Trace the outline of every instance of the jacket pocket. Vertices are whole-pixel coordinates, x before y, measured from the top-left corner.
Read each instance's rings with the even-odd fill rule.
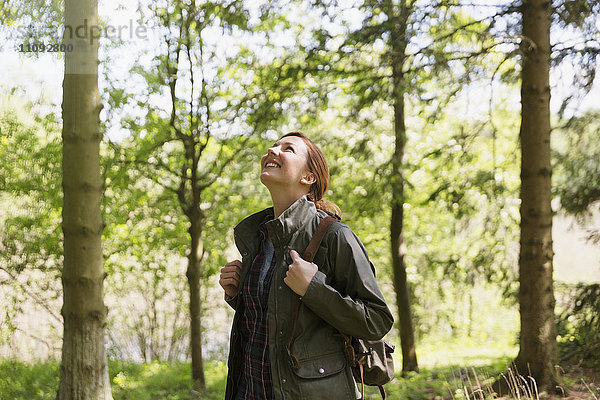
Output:
[[[300,359],[300,368],[294,370],[297,376],[304,378],[322,378],[339,372],[344,369],[347,363],[346,358],[337,351],[311,358]]]
[[[330,400],[341,399],[354,399],[348,379],[346,371],[347,361],[343,353],[336,351],[314,357],[300,359],[300,368],[293,370],[297,377],[298,375],[299,387],[301,393],[302,399],[326,399]]]

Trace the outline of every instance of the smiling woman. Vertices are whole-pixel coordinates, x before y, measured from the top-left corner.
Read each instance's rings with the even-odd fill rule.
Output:
[[[358,399],[360,395],[345,355],[340,333],[367,339],[380,339],[391,329],[393,319],[375,280],[374,271],[363,245],[348,226],[338,221],[331,225],[315,255],[313,263],[300,258],[324,217],[340,212],[338,207],[322,198],[329,184],[329,173],[326,160],[320,149],[302,133],[294,132],[285,135],[270,147],[261,160],[260,180],[270,192],[273,206],[246,218],[235,227],[235,242],[243,258],[228,263],[222,268],[219,282],[225,292],[225,299],[235,310],[230,342],[226,399]],[[295,319],[292,315],[294,300],[299,295],[301,300]]]
[[[325,157],[322,152],[313,142],[300,132],[293,132],[285,135],[270,148],[265,156],[261,160],[261,181],[270,191],[277,216],[299,197],[306,193],[307,187],[309,199],[314,202],[317,208],[328,212],[332,212],[341,215],[340,209],[334,204],[324,200],[323,196],[329,185],[329,171]],[[289,191],[282,190],[278,185],[289,186]],[[282,171],[270,171],[270,169],[277,169]],[[274,194],[278,199],[273,198]]]

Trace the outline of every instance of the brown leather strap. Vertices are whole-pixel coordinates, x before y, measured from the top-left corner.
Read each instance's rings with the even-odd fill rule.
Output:
[[[364,378],[364,364],[362,363],[358,363],[359,369],[360,369],[361,387],[361,399],[363,400],[365,399],[364,394],[364,385],[365,387]],[[387,398],[387,394],[383,385],[377,385],[379,391],[382,398],[382,400],[386,400]]]
[[[332,216],[326,216],[320,223],[317,229],[307,247],[302,257],[305,261],[312,262],[321,243],[330,226],[335,222],[339,220]]]
[[[321,243],[330,226],[340,219],[330,215],[321,220],[316,231],[310,241],[302,256],[303,259],[309,262],[312,262]],[[292,366],[298,369],[300,368],[300,363],[297,357],[291,353],[291,348],[296,328],[296,324],[300,305],[300,296],[293,292],[292,309],[292,328],[287,345],[286,349],[292,363]]]
[[[364,368],[362,363],[359,363],[360,374],[361,386],[361,399],[363,400],[365,399],[364,394],[364,385],[365,387],[364,380]]]
[[[385,400],[387,399],[387,394],[383,386],[382,385],[378,385],[378,386],[382,399]]]

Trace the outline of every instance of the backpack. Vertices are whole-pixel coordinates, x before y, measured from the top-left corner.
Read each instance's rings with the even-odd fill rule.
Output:
[[[392,355],[395,349],[394,345],[384,339],[376,340],[368,340],[352,337],[339,333],[338,335],[343,338],[346,356],[351,366],[354,377],[357,382],[361,382],[362,390],[362,397],[364,400],[364,385],[377,386],[383,399],[387,399],[387,395],[383,386],[392,380],[394,375],[394,367]]]
[[[364,400],[364,385],[377,386],[383,399],[388,398],[383,385],[392,380],[394,375],[394,368],[392,356],[396,346],[383,339],[373,341],[359,338],[350,337],[342,333],[337,333],[344,341],[344,349],[346,357],[351,367],[355,380],[362,383],[362,396]],[[312,262],[317,251],[323,239],[331,224],[340,220],[339,216],[329,215],[321,221],[302,257],[305,261]],[[293,341],[300,302],[300,298],[295,292],[292,309],[292,330],[287,345],[287,351],[293,367],[300,368],[299,359],[291,353],[291,346]]]

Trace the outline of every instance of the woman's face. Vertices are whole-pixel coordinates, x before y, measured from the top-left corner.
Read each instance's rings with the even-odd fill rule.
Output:
[[[272,146],[268,150],[267,154],[262,157],[261,162],[261,170],[260,179],[262,183],[270,189],[277,187],[289,187],[295,189],[300,189],[307,192],[314,179],[307,169],[308,149],[303,139],[296,136],[287,136],[279,140]]]

